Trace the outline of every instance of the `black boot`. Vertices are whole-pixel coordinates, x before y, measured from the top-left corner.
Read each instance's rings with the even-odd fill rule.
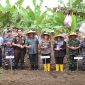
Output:
[[[0,67],[2,67],[2,64],[0,64]]]
[[[34,65],[31,65],[31,69],[34,70]]]
[[[17,69],[18,69],[18,65],[15,65],[14,68]]]
[[[24,69],[24,65],[21,65],[21,69]]]
[[[35,65],[35,70],[38,70],[38,65]]]
[[[5,70],[8,70],[9,68],[9,66],[7,64],[5,67]]]

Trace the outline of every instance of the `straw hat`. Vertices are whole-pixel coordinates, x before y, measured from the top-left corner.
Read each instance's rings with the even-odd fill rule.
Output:
[[[67,37],[76,36],[76,37],[79,36],[75,33],[74,32],[70,33],[71,34]]]
[[[26,36],[27,35],[28,35],[32,33],[32,34],[36,34],[36,31],[29,30],[31,31],[27,32]]]
[[[56,38],[60,37],[64,39],[64,36],[62,35],[58,35],[53,39],[58,39]]]
[[[50,36],[49,33],[43,33],[42,36],[46,36],[44,35]]]
[[[50,39],[50,34],[48,33],[44,33],[41,35],[44,39],[44,35],[45,37],[47,35]]]

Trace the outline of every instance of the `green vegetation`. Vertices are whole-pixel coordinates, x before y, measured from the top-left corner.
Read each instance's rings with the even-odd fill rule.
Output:
[[[43,13],[41,12],[41,8],[43,1],[44,0],[41,0],[40,4],[38,4],[37,5],[36,0],[32,0],[34,6],[34,10],[33,10],[28,6],[26,9],[22,7],[22,4],[24,0],[18,0],[15,5],[11,6],[10,2],[8,1],[10,0],[6,0],[7,5],[5,6],[7,7],[2,7],[4,6],[0,5],[0,21],[2,24],[2,28],[5,28],[8,23],[12,25],[13,26],[14,26],[25,29],[25,30],[34,29],[39,31],[43,30],[44,31],[51,31],[53,30],[57,32],[58,33],[63,32],[67,32],[73,31],[75,32],[78,28],[79,30],[80,25],[85,21],[84,14],[85,16],[85,6],[83,2],[82,4],[82,0],[69,0],[69,3],[68,1],[67,6],[63,5],[65,6],[61,7],[57,12],[55,8],[48,8],[47,6],[47,10]],[[72,16],[73,21],[72,22],[71,30],[69,31],[69,28],[63,25],[66,13],[69,10],[71,10],[73,15]],[[57,0],[59,1],[64,4],[65,3],[61,2],[61,0]]]

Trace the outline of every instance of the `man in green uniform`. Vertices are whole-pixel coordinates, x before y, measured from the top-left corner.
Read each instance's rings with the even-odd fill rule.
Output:
[[[69,70],[73,71],[77,69],[77,60],[74,59],[75,56],[76,58],[79,54],[80,42],[77,38],[77,37],[76,33],[71,33],[69,37],[68,46],[67,45],[68,49],[69,65]]]

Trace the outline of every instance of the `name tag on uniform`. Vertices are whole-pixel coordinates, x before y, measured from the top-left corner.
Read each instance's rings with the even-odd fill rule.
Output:
[[[75,60],[82,60],[84,58],[82,57],[74,57]]]
[[[41,59],[50,58],[50,56],[41,56]]]
[[[14,59],[14,56],[6,56],[6,59]]]

